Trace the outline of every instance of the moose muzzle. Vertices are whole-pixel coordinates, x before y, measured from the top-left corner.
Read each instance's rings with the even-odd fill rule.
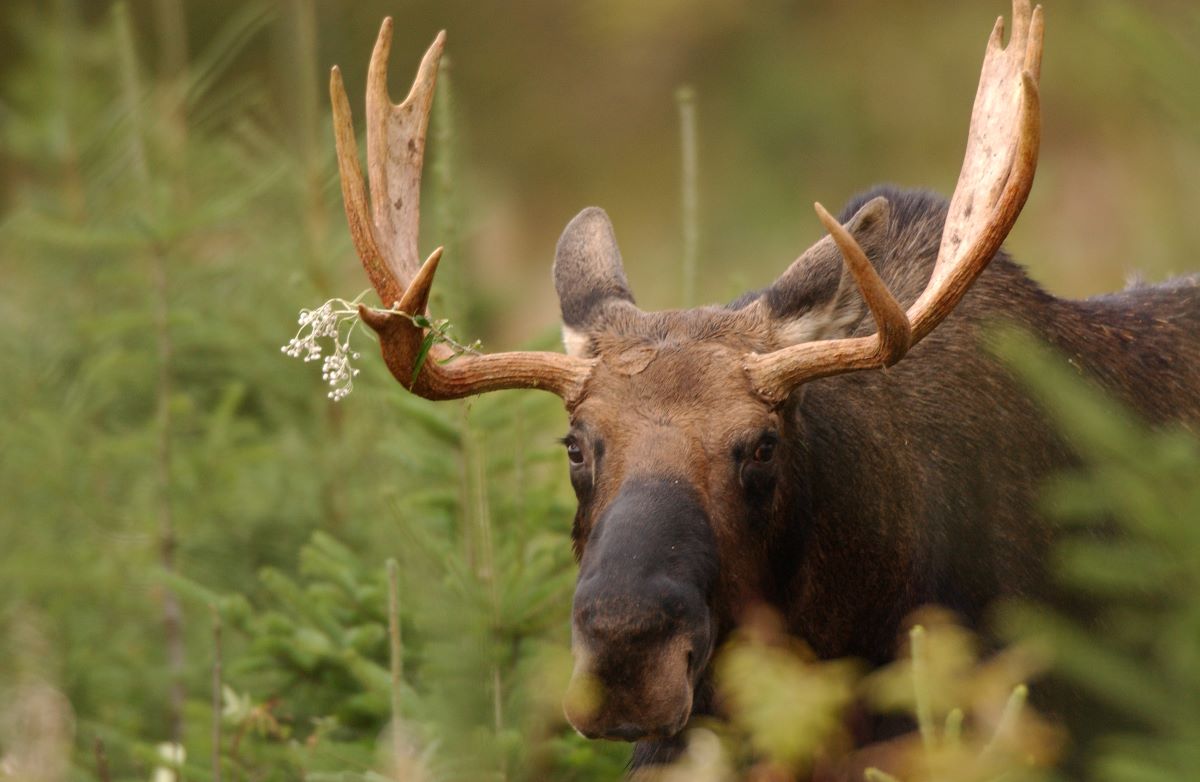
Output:
[[[563,707],[568,719],[579,732],[588,737],[631,741],[674,736],[683,728],[692,712],[694,687],[711,656],[716,630],[710,603],[718,569],[715,537],[695,491],[682,480],[641,478],[628,480],[591,532],[583,556],[574,600],[572,646],[576,665]]]

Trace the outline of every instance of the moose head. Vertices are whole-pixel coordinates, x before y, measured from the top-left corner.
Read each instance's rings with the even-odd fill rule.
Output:
[[[435,344],[425,356],[426,331],[410,317],[424,313],[442,249],[422,261],[418,253],[419,194],[427,122],[445,36],[440,33],[425,55],[411,91],[403,103],[392,105],[385,82],[393,23],[385,19],[370,61],[366,99],[369,199],[366,193],[346,94],[337,68],[331,78],[337,153],[347,218],[358,254],[386,309],[361,308],[361,317],[378,333],[386,364],[402,386],[429,400],[453,399],[500,389],[538,388],[561,396],[571,421],[564,445],[578,505],[572,533],[579,571],[573,610],[574,675],[567,699],[567,718],[584,735],[637,741],[678,735],[705,695],[713,651],[749,605],[774,599],[780,589],[773,555],[808,502],[806,484],[792,478],[807,443],[792,411],[811,379],[891,366],[946,319],[1000,247],[1030,192],[1039,142],[1038,79],[1042,46],[1042,11],[1015,0],[1012,37],[1005,47],[1002,18],[988,41],[960,178],[946,217],[932,274],[911,306],[901,307],[871,261],[885,245],[895,248],[892,206],[884,196],[871,199],[839,222],[818,204],[815,210],[829,234],[803,253],[772,286],[729,305],[650,313],[635,306],[609,219],[601,209],[586,208],[568,224],[558,244],[553,275],[561,306],[566,353],[514,352],[453,357],[448,348]]]

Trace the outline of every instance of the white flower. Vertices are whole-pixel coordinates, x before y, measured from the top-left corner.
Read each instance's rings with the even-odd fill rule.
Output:
[[[351,301],[334,298],[312,310],[301,310],[298,321],[300,327],[296,334],[281,350],[285,355],[301,359],[307,363],[323,359],[322,378],[331,388],[327,396],[334,401],[343,400],[353,389],[353,379],[360,371],[350,363],[361,355],[351,349],[350,339],[359,323],[358,303],[363,294],[355,299]]]
[[[337,298],[329,300],[314,310],[301,310],[298,321],[300,327],[296,334],[280,351],[287,355],[308,362],[322,360],[322,379],[332,388],[326,395],[335,402],[346,397],[353,389],[353,379],[360,371],[352,365],[361,355],[350,348],[350,338],[361,322],[358,306],[366,291],[351,301]],[[426,315],[409,315],[398,310],[398,304],[386,311],[409,319],[436,343],[449,346],[454,356],[470,353],[477,354],[480,346],[479,340],[467,345],[459,342],[450,335],[450,322],[444,319],[433,321]]]

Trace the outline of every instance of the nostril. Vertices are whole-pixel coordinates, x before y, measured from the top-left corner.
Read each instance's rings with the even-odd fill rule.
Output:
[[[695,657],[693,649],[687,652],[687,671],[689,678],[691,677],[694,672],[694,667]]]

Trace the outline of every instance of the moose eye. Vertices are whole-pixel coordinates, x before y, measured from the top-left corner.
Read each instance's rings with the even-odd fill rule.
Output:
[[[576,465],[582,464],[584,460],[583,452],[577,441],[573,438],[568,437],[565,442],[568,458],[571,464]]]
[[[777,442],[773,435],[762,438],[756,447],[753,453],[753,460],[758,463],[767,463],[772,460]]]

